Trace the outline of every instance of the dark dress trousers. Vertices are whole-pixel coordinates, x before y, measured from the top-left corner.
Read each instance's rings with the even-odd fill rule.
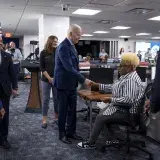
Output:
[[[55,63],[54,81],[53,83],[57,90],[57,94],[59,109],[59,130],[60,136],[64,136],[65,134],[69,135],[73,135],[75,133],[76,129],[76,115],[77,95],[77,91],[76,89],[78,85],[78,82],[83,83],[84,83],[85,79],[83,75],[80,74],[79,69],[79,65],[78,54],[73,44],[66,38],[57,48],[56,52]],[[67,121],[67,126],[66,124]]]
[[[2,102],[3,106],[3,107],[5,111],[6,112],[4,117],[0,125],[0,143],[3,143],[4,140],[7,140],[8,133],[9,119],[9,104],[10,98],[12,91],[12,89],[16,89],[17,87],[16,73],[15,72],[12,59],[10,54],[3,51],[1,51],[1,56],[0,73],[0,101]]]
[[[160,111],[160,83],[159,85],[160,81],[160,54],[158,54],[157,57],[156,72],[154,81],[153,86],[152,93],[150,101],[151,101],[151,109],[153,113],[156,113]]]

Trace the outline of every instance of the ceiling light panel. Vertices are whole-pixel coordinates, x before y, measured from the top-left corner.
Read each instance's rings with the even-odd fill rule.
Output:
[[[97,10],[87,9],[77,9],[76,11],[71,14],[87,15],[90,16],[95,15],[101,12],[101,10]]]
[[[116,26],[111,28],[112,29],[123,30],[130,29],[132,27],[122,26]]]
[[[132,36],[119,36],[119,38],[130,38]]]
[[[151,33],[137,33],[136,36],[144,36],[151,35]]]
[[[95,31],[94,33],[101,34],[105,34],[110,32],[107,31]]]
[[[92,37],[94,35],[88,34],[84,34],[81,36],[86,37]]]
[[[157,17],[150,18],[147,20],[159,21],[160,21],[160,16],[155,16]]]
[[[160,39],[160,37],[153,37],[150,39]]]

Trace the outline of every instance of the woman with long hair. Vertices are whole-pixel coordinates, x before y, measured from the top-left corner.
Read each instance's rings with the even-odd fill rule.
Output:
[[[42,74],[41,82],[42,88],[42,113],[43,117],[42,122],[42,128],[46,129],[47,127],[47,117],[49,106],[50,97],[50,93],[51,89],[52,89],[54,105],[54,110],[55,120],[59,119],[58,118],[58,108],[57,99],[56,90],[53,86],[52,83],[53,81],[55,61],[55,53],[58,41],[58,39],[57,37],[52,35],[53,36],[49,36],[44,48],[45,49],[41,51],[40,56],[40,67]]]

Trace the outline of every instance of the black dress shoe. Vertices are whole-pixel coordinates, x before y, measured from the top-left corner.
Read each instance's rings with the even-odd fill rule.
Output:
[[[70,144],[72,143],[71,140],[67,139],[69,138],[65,136],[62,137],[58,139],[61,140],[63,143]]]
[[[72,134],[74,135],[67,135],[67,137],[75,140],[83,140],[82,137],[81,137],[76,134]]]
[[[1,146],[5,149],[9,149],[7,150],[11,149],[11,146],[9,142],[7,141],[9,140],[4,140],[6,141],[2,141],[4,142],[0,144],[0,146]]]

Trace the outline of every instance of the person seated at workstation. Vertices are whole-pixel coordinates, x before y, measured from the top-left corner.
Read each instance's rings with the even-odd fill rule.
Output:
[[[91,53],[87,53],[85,58],[83,62],[79,62],[79,66],[80,68],[83,67],[90,67],[91,64],[90,63],[92,57]]]
[[[106,53],[104,48],[102,48],[100,54],[99,52],[99,57],[101,62],[106,62],[108,58],[108,54]]]
[[[136,119],[140,103],[144,93],[145,88],[141,81],[141,80],[136,71],[136,68],[139,64],[139,59],[136,54],[132,53],[124,53],[126,54],[122,54],[119,68],[119,72],[121,76],[113,85],[111,84],[106,85],[104,84],[99,84],[95,83],[92,85],[92,89],[97,90],[103,90],[108,89],[108,88],[112,90],[112,97],[110,98],[106,98],[104,102],[106,103],[106,107],[102,110],[96,118],[96,120],[90,137],[88,141],[79,142],[77,146],[82,149],[95,149],[96,147],[95,143],[98,138],[99,134],[105,126],[105,130],[106,140],[110,143],[112,139],[112,135],[109,129],[108,129],[110,124],[118,122],[124,122],[126,119],[126,112],[121,109],[118,107],[114,106],[114,104],[121,103],[127,103],[132,104],[132,108],[130,110],[133,120]]]

